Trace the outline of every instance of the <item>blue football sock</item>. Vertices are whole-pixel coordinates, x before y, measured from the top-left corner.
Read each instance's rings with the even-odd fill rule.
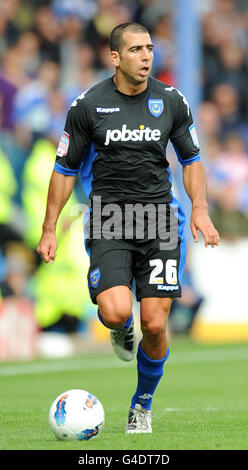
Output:
[[[165,362],[169,356],[169,348],[166,355],[163,359],[154,360],[148,357],[142,349],[141,347],[141,343],[139,343],[137,354],[138,383],[136,392],[132,398],[131,404],[131,408],[134,408],[137,403],[141,404],[142,407],[150,411],[153,395],[158,384],[163,374],[163,370]]]
[[[130,325],[133,317],[133,313],[132,313],[129,319],[120,327],[118,328],[129,328]],[[108,328],[106,324],[105,324],[103,319],[99,311],[99,310],[98,308],[97,312],[99,319],[104,326]]]

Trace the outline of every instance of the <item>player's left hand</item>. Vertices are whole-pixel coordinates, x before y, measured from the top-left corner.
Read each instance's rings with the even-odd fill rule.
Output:
[[[212,246],[210,247],[218,246],[220,242],[220,239],[218,231],[215,228],[209,216],[206,208],[196,208],[192,210],[190,226],[195,243],[199,241],[199,235],[198,230],[202,233],[205,243],[205,247]]]

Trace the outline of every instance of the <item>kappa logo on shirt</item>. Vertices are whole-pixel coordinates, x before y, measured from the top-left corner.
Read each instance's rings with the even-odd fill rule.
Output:
[[[120,112],[120,108],[118,107],[97,107],[96,110],[97,113],[110,114],[117,112]]]
[[[130,141],[137,142],[145,140],[146,141],[159,141],[161,136],[161,131],[158,129],[152,129],[149,127],[145,127],[142,123],[139,127],[139,129],[134,129],[132,130],[128,129],[126,124],[124,124],[121,129],[112,129],[114,130],[108,129],[106,132],[105,140],[104,144],[105,146],[109,145],[110,141],[115,142],[120,141],[125,142]]]

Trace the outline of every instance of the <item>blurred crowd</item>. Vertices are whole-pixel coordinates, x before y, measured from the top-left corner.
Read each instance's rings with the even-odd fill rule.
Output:
[[[80,253],[70,244],[75,225],[82,215],[81,205],[86,202],[77,182],[74,193],[62,215],[58,229],[59,255],[54,266],[44,266],[36,254],[44,214],[48,184],[54,162],[56,148],[70,103],[82,92],[99,81],[113,74],[108,47],[108,38],[113,27],[120,23],[136,21],[148,26],[155,48],[153,76],[172,86],[177,86],[174,72],[177,55],[173,33],[173,0],[0,0],[0,248],[0,276],[2,300],[11,296],[25,296],[34,302],[36,320],[40,328],[45,331],[55,327],[67,331],[77,331],[94,314],[85,283],[88,262],[79,243]],[[248,236],[248,0],[203,0],[197,4],[200,10],[202,30],[202,83],[203,97],[195,120],[208,177],[208,191],[211,215],[222,237],[234,240],[238,237]],[[196,311],[201,300],[194,293],[187,273],[184,309],[190,308],[190,325],[192,321],[192,311]]]

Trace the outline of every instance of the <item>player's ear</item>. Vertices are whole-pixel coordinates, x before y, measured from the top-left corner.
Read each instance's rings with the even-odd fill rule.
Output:
[[[120,63],[120,56],[118,51],[111,51],[111,53],[112,63],[114,67],[118,67]]]

